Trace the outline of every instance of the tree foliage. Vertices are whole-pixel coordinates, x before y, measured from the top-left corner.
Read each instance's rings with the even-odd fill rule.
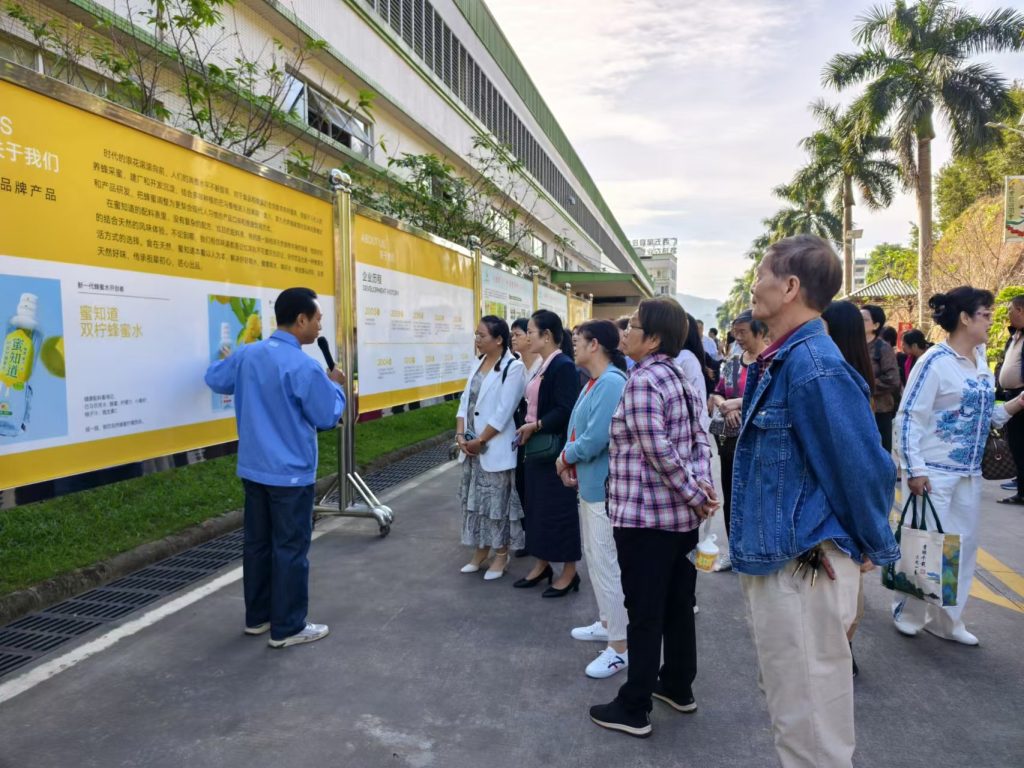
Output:
[[[869,253],[865,282],[870,284],[887,277],[892,277],[912,284],[916,282],[917,272],[917,251],[895,243],[880,243]]]
[[[1024,137],[1012,131],[1003,131],[998,134],[997,139],[979,150],[951,160],[941,169],[936,178],[936,197],[939,225],[943,229],[980,198],[1003,193],[1005,176],[1024,174]],[[999,121],[1012,126],[1017,124],[1024,112],[1024,84],[1016,83],[1011,91],[1011,104],[1006,111],[999,116]]]
[[[959,216],[948,224],[935,250],[933,281],[934,291],[944,291],[962,285],[974,285],[998,292],[1007,286],[1024,282],[1024,244],[1003,243],[1004,204],[1001,196],[983,197],[971,205]]]
[[[355,179],[354,198],[357,202],[457,243],[466,244],[470,238],[477,238],[484,253],[500,262],[516,265],[516,251],[529,252],[533,231],[526,221],[539,199],[534,191],[521,184],[522,164],[507,147],[496,146],[486,137],[479,135],[473,138],[473,149],[468,157],[471,167],[461,174],[449,160],[430,154],[402,154],[388,158],[388,168],[394,173],[386,178],[372,178],[354,168],[348,169]]]

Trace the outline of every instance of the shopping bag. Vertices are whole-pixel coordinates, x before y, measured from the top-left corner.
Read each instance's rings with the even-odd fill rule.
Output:
[[[943,607],[957,605],[959,566],[961,542],[959,534],[945,533],[934,507],[928,495],[921,496],[921,515],[918,519],[918,496],[911,495],[904,507],[895,535],[901,554],[899,560],[882,567],[882,584],[886,588],[908,594],[930,603]],[[930,509],[936,530],[928,531],[927,514]],[[905,524],[908,509],[913,513],[909,528]]]

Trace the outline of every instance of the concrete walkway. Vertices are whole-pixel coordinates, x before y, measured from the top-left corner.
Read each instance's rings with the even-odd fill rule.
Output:
[[[596,610],[586,577],[581,592],[561,600],[542,600],[538,590],[513,590],[510,584],[530,567],[522,559],[497,583],[457,572],[469,555],[458,543],[457,470],[449,469],[422,480],[390,502],[398,515],[390,537],[380,540],[370,522],[341,520],[312,546],[311,620],[330,623],[333,634],[319,643],[277,651],[267,648],[266,638],[243,637],[241,583],[229,584],[0,704],[0,764],[3,768],[112,766],[260,768],[264,766],[531,768],[543,766],[718,766],[762,768],[776,763],[737,576],[727,572],[699,577],[699,675],[694,689],[700,710],[687,717],[655,704],[653,737],[643,741],[600,730],[587,718],[587,706],[611,700],[622,679],[589,680],[582,669],[601,646],[571,640],[568,629],[594,620]],[[889,598],[873,572],[867,579],[867,613],[854,646],[862,672],[857,684],[858,765],[866,768],[960,766],[1003,768],[1021,765],[1024,658],[1019,649],[1024,615],[1013,607],[975,598],[967,611],[968,626],[983,640],[981,648],[966,648],[925,636],[910,640],[897,635],[887,617]],[[1024,569],[1024,510],[997,506],[987,497],[982,540],[987,553],[1006,567],[1007,582]],[[1011,595],[1005,582],[985,571],[982,576]],[[21,679],[0,684],[0,701]]]

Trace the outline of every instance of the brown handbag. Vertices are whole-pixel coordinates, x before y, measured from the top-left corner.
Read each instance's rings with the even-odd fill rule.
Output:
[[[1004,430],[992,427],[986,440],[982,461],[982,477],[989,480],[1003,480],[1017,477],[1017,467],[1010,449]]]

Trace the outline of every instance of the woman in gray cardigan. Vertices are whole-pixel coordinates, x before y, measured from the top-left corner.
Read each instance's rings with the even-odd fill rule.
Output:
[[[581,324],[573,340],[576,364],[590,375],[590,380],[581,393],[570,418],[568,441],[556,466],[565,484],[578,483],[580,524],[584,551],[599,610],[599,620],[591,625],[572,629],[572,637],[579,640],[607,642],[607,646],[587,666],[585,672],[591,678],[606,678],[628,667],[626,634],[627,620],[613,531],[605,505],[605,484],[608,474],[610,427],[612,416],[619,403],[626,381],[624,354],[618,349],[619,331],[609,320],[592,320]]]

